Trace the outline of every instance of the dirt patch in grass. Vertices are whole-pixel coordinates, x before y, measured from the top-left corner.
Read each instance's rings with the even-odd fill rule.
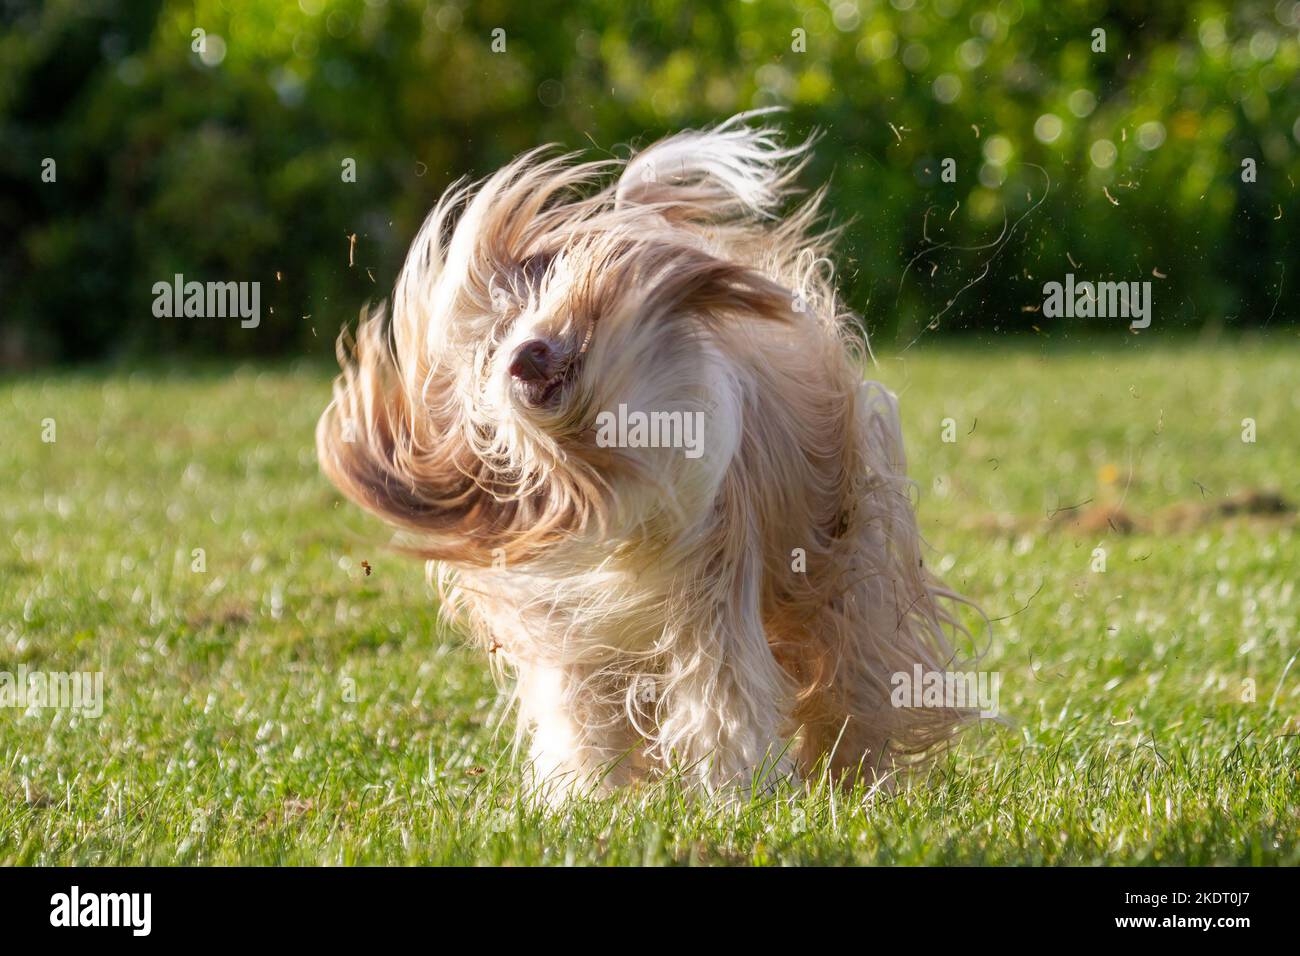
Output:
[[[1193,531],[1216,525],[1226,525],[1243,522],[1290,525],[1298,522],[1296,505],[1279,491],[1251,489],[1224,498],[1182,502],[1169,506],[1149,515],[1144,515],[1114,504],[1088,504],[1059,511],[1046,518],[1046,530],[1055,533],[1068,533],[1088,537],[1113,534],[1120,536],[1143,533],[1167,534]],[[962,526],[995,535],[1030,533],[1043,530],[1044,521],[1039,518],[1020,518],[1007,514],[972,515]]]

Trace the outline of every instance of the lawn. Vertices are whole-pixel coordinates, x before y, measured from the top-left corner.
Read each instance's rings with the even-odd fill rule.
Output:
[[[384,530],[336,496],[316,471],[311,432],[329,391],[325,367],[243,366],[30,375],[0,383],[0,509],[8,547],[0,551],[0,670],[103,671],[104,711],[97,720],[66,710],[0,708],[0,864],[638,863],[1073,863],[1300,864],[1300,667],[1289,667],[1300,648],[1300,548],[1293,506],[1300,496],[1300,340],[1280,333],[1264,340],[1158,346],[1158,337],[1069,344],[1039,339],[981,348],[924,340],[905,354],[881,352],[875,374],[900,392],[930,562],[998,619],[981,668],[1001,674],[1001,724],[974,731],[915,785],[891,795],[804,790],[732,803],[690,799],[672,780],[544,817],[518,802],[519,775],[484,661],[438,624],[422,566],[384,550]],[[1243,419],[1254,420],[1255,442],[1243,441]]]

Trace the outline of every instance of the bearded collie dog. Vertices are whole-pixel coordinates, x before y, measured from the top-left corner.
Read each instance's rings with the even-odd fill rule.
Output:
[[[345,496],[398,529],[403,549],[431,562],[443,609],[480,643],[514,701],[533,791],[552,801],[679,770],[709,792],[824,771],[835,779],[879,781],[941,746],[973,715],[965,708],[895,706],[890,693],[897,675],[948,668],[957,636],[971,636],[953,606],[961,600],[924,567],[894,396],[862,375],[869,351],[855,321],[837,302],[828,252],[835,233],[818,229],[822,190],[786,214],[780,211],[809,155],[809,143],[789,148],[751,112],[704,131],[682,131],[620,161],[587,162],[534,149],[477,185],[455,184],[432,210],[410,249],[388,309],[364,317],[355,336],[340,338],[341,375],[316,433],[324,473]]]

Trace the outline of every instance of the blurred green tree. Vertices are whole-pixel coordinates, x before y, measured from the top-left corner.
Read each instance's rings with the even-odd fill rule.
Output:
[[[1300,0],[1058,4],[1033,0],[664,0],[543,3],[389,0],[32,2],[8,0],[0,10],[0,229],[0,363],[155,353],[283,354],[329,348],[339,327],[389,290],[407,243],[438,194],[460,174],[484,175],[521,150],[549,141],[608,155],[676,129],[709,123],[754,106],[784,104],[791,136],[822,133],[808,186],[830,178],[833,215],[847,226],[838,265],[846,298],[879,341],[905,344],[937,331],[1066,330],[1078,321],[1041,316],[1042,285],[1071,273],[1090,280],[1153,281],[1156,330],[1294,323],[1300,166]],[[262,324],[153,316],[151,287],[180,273],[188,279],[262,282]],[[1242,181],[1248,158],[1257,176]]]

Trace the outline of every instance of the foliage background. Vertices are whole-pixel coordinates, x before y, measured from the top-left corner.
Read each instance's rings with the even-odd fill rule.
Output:
[[[289,354],[328,350],[339,327],[389,290],[410,237],[440,192],[460,174],[484,175],[523,149],[548,141],[603,154],[758,105],[785,104],[791,135],[824,134],[807,185],[831,179],[833,215],[849,224],[839,262],[845,295],[880,342],[906,345],[920,335],[965,330],[989,340],[1014,331],[1067,336],[1082,322],[1041,317],[1042,283],[1065,277],[1153,282],[1156,307],[1148,334],[1294,323],[1300,166],[1300,2],[1038,2],[1034,0],[847,0],[480,2],[393,0],[4,1],[0,10],[0,331],[0,365],[172,353]],[[228,320],[155,319],[151,286],[177,273],[190,279],[262,281],[262,324],[254,331]],[[938,181],[943,156],[958,163],[957,183]],[[1258,182],[1240,180],[1244,157],[1258,161]],[[39,180],[46,156],[57,161],[57,183]],[[356,159],[357,182],[342,183],[341,162]],[[191,51],[193,29],[206,30],[206,52]],[[1098,27],[1106,30],[1106,53],[1089,49]],[[496,28],[506,30],[506,52],[490,50]]]

